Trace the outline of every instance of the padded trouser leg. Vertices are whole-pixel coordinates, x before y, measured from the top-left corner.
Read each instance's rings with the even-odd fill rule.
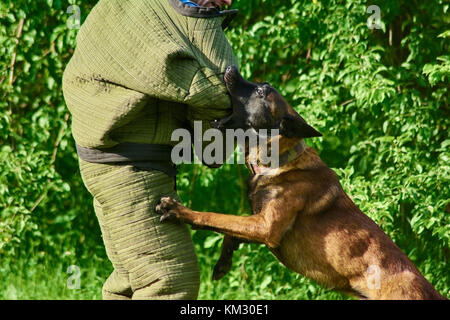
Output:
[[[177,197],[174,187],[174,180],[165,174],[158,171],[148,171],[138,170],[129,165],[121,166],[88,163],[80,160],[80,167],[84,183],[93,196],[95,209],[102,232],[107,254],[113,265],[114,271],[106,282],[103,288],[104,299],[117,298],[148,299],[196,299],[198,294],[199,280],[199,273],[196,256],[187,226],[180,223],[160,223],[159,217],[155,212],[155,207],[160,198],[164,196]]]

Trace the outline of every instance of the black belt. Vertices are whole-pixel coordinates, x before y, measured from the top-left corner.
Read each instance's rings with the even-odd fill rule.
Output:
[[[176,167],[171,160],[171,156],[172,146],[155,144],[146,144],[125,142],[109,148],[88,148],[76,145],[78,156],[85,161],[95,163],[101,163],[130,164],[140,169],[147,170],[157,170],[165,173],[172,177],[175,177],[177,172]]]

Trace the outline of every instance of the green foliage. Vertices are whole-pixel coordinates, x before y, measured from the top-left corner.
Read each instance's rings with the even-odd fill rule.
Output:
[[[377,2],[381,12],[381,29],[368,29],[367,3],[360,0],[301,1],[235,0],[233,7],[240,8],[240,13],[227,32],[245,76],[256,81],[270,81],[305,118],[325,136],[306,142],[318,149],[323,160],[338,173],[344,188],[362,210],[378,223],[381,227],[412,260],[438,290],[447,295],[450,287],[448,263],[450,233],[449,148],[449,76],[450,72],[448,3],[443,0],[430,2],[382,0]],[[66,22],[71,15],[65,11],[70,4],[80,5],[82,22],[96,1],[5,0],[0,3],[0,159],[0,298],[100,298],[101,283],[112,270],[104,251],[91,199],[81,180],[68,117],[61,90],[61,76],[75,45],[76,30],[67,28]],[[236,253],[232,272],[219,282],[211,282],[212,268],[219,255],[221,236],[207,231],[192,231],[202,275],[201,299],[340,299],[344,297],[323,288],[283,267],[264,246],[244,244]],[[193,209],[242,214],[249,213],[245,190],[246,169],[242,166],[226,165],[217,170],[191,165],[183,165],[178,180],[181,198]],[[82,270],[81,290],[66,290],[67,270],[68,265],[78,265]]]

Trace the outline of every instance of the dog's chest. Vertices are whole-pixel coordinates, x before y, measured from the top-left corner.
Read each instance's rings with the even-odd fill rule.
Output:
[[[270,183],[264,183],[261,178],[255,177],[249,181],[248,188],[248,195],[253,214],[259,213],[267,203],[279,197],[281,193],[281,187],[275,185]]]

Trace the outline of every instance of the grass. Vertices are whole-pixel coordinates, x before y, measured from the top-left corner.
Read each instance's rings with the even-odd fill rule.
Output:
[[[254,300],[258,299],[265,300],[336,299],[348,299],[338,293],[322,288],[311,281],[285,268],[270,252],[266,247],[254,244],[242,244],[240,249],[236,251],[232,269],[229,274],[219,281],[212,281],[212,269],[220,254],[221,236],[205,231],[194,231],[193,236],[201,273],[201,284],[199,294],[199,300]],[[95,244],[92,246],[86,245],[81,249],[70,252],[61,247],[60,254],[54,253],[40,252],[31,258],[21,257],[17,259],[3,259],[0,264],[0,299],[41,300],[93,300],[102,299],[101,290],[104,281],[112,271],[112,266],[107,258],[102,245]],[[73,283],[69,277],[74,275],[67,272],[70,265],[77,265],[81,271],[79,288],[69,289],[68,284]]]

